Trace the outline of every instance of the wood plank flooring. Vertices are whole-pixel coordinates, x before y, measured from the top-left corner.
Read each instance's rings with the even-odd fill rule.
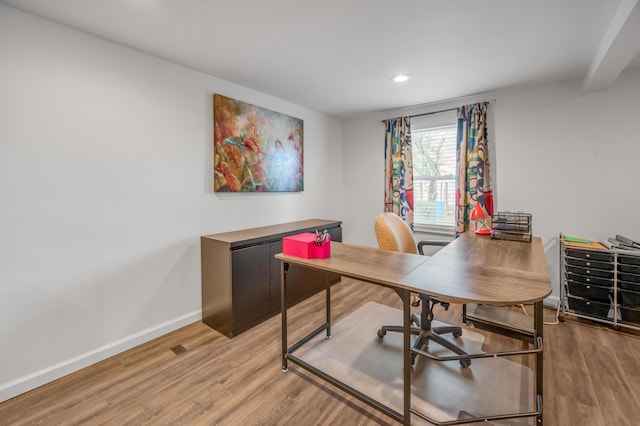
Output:
[[[280,368],[280,319],[279,315],[231,340],[198,322],[0,404],[0,425],[163,425],[392,425],[396,422],[293,365],[286,374]],[[606,327],[569,318],[566,323],[545,326],[544,420],[546,425],[611,426],[637,424],[640,418],[640,337],[618,332]],[[369,300],[400,308],[399,297],[391,290],[348,279],[332,287],[333,318],[336,322]],[[324,320],[323,292],[289,310],[291,341],[314,329]],[[485,351],[523,346],[520,342],[474,329],[485,334]],[[436,320],[457,324],[461,322],[459,307],[452,306],[447,312],[437,307]],[[545,320],[554,321],[555,311],[545,310]],[[186,350],[177,354],[170,349],[179,345]]]

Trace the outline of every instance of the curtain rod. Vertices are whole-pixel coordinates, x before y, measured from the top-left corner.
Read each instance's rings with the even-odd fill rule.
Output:
[[[452,108],[436,111],[418,114],[412,115],[407,116],[410,118],[431,115],[445,112],[454,111],[455,111],[459,108],[455,107],[453,108]]]
[[[440,113],[452,111],[456,111],[459,107],[453,107],[451,108],[435,111],[430,112],[411,115],[407,117],[412,118],[431,115]],[[494,104],[496,101],[496,99],[492,99],[488,101],[479,102],[475,102],[475,103],[479,103]],[[381,120],[382,123],[385,120]]]

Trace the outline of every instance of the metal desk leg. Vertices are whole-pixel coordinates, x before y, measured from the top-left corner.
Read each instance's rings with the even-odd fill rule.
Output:
[[[404,388],[404,408],[403,413],[405,425],[411,425],[411,353],[410,349],[411,345],[411,335],[410,330],[411,322],[410,299],[410,293],[407,289],[402,291],[403,313],[403,337],[404,359],[403,367],[404,369],[404,378],[403,382]]]
[[[536,418],[536,426],[542,426],[543,424],[543,389],[543,351],[536,353],[536,388],[535,394],[540,396],[541,403],[540,406],[542,412]],[[539,337],[543,341],[543,301],[534,303],[534,342],[537,342]]]
[[[282,369],[284,372],[288,371],[288,367],[286,354],[288,349],[287,336],[287,319],[286,290],[287,289],[286,282],[286,272],[288,268],[288,264],[283,261],[281,264],[281,310],[282,332]]]
[[[326,317],[327,327],[326,336],[327,338],[331,338],[332,334],[331,333],[331,283],[327,276],[326,295]]]

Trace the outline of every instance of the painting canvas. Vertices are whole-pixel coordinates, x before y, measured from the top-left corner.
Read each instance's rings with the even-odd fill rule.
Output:
[[[303,190],[303,120],[246,103],[218,94],[214,94],[214,192],[290,192]]]

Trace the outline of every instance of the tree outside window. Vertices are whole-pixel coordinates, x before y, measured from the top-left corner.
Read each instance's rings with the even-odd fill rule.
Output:
[[[453,227],[455,222],[455,180],[456,154],[455,150],[457,125],[446,125],[444,126],[430,127],[413,130],[411,134],[413,150],[414,194],[414,220],[416,225],[421,225],[439,227]]]

